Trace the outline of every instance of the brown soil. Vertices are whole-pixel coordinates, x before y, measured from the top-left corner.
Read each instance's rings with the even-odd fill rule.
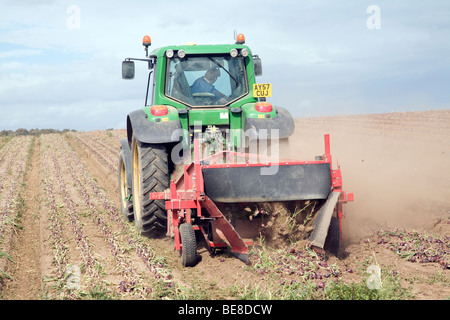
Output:
[[[355,194],[355,201],[344,205],[343,236],[343,248],[339,257],[330,257],[328,263],[334,263],[342,268],[360,269],[365,261],[375,259],[382,268],[395,269],[401,276],[405,287],[409,287],[415,299],[444,299],[450,297],[449,271],[445,270],[441,279],[433,281],[443,272],[438,263],[414,263],[403,259],[376,241],[374,234],[383,227],[417,230],[438,237],[448,237],[450,233],[450,149],[450,110],[295,119],[296,129],[285,157],[303,160],[307,160],[323,154],[323,135],[328,132],[331,137],[331,151],[334,165],[338,162],[342,170],[344,189]],[[64,183],[79,215],[84,234],[96,260],[102,265],[113,296],[123,299],[158,299],[147,292],[137,296],[118,288],[134,281],[142,281],[143,287],[152,285],[156,279],[142,261],[142,255],[130,249],[137,238],[129,233],[133,225],[117,221],[108,208],[108,202],[118,207],[117,179],[115,170],[120,138],[125,136],[125,130],[66,134],[58,141],[68,148],[65,152],[78,158],[83,168],[65,168],[61,153],[50,142],[54,137],[43,136],[36,138],[24,182],[25,209],[21,218],[21,228],[15,228],[9,242],[10,248],[0,247],[0,251],[7,250],[12,259],[0,264],[12,279],[2,279],[1,299],[38,299],[59,297],[45,281],[55,273],[48,220],[49,211],[48,200],[43,188],[44,175],[42,153],[50,150],[58,155],[56,162],[60,164]],[[175,284],[195,289],[198,299],[222,299],[233,298],[233,288],[243,288],[256,284],[264,286],[265,278],[228,254],[211,255],[203,246],[199,248],[200,262],[193,268],[183,268],[169,238],[141,240],[166,260],[167,267]],[[270,246],[281,247],[286,245],[285,223],[276,227],[276,219],[263,220],[256,218],[241,228],[257,234],[264,232]],[[85,172],[92,179],[79,182],[86,188],[96,184],[99,190],[89,189],[92,200],[103,204],[104,209],[94,209],[106,223],[102,225],[88,213],[87,201],[78,192],[80,186],[72,179],[70,169]],[[63,230],[72,264],[82,265],[80,243],[76,242],[67,217],[62,217]],[[343,274],[343,282],[362,282],[362,275],[355,272]],[[60,209],[65,209],[62,195],[57,193]],[[114,244],[126,254],[112,254]],[[125,272],[125,267],[137,274],[135,279]],[[260,246],[256,238],[255,246]]]

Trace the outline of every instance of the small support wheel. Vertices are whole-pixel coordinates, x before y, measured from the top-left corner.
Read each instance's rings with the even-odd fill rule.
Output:
[[[195,233],[192,224],[188,223],[184,223],[179,226],[180,239],[182,246],[180,250],[181,260],[183,267],[190,267],[194,266],[197,260],[197,246]]]

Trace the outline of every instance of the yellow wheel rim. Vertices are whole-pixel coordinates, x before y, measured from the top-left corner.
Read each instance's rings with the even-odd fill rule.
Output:
[[[136,223],[141,221],[141,190],[140,167],[140,163],[139,159],[138,146],[137,147],[138,142],[136,141],[134,145],[133,152],[133,188],[133,206],[135,218]]]
[[[126,200],[127,194],[127,192],[128,188],[126,176],[125,164],[123,161],[120,168],[120,196],[122,208],[126,208],[127,204],[127,198]]]

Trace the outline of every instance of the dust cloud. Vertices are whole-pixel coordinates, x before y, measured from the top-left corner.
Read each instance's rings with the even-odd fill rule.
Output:
[[[432,111],[419,113],[400,113],[392,114],[296,119],[296,131],[290,139],[290,148],[287,157],[308,160],[324,153],[323,134],[330,133],[331,151],[334,169],[338,162],[342,170],[343,190],[354,193],[355,201],[344,205],[343,235],[344,241],[357,241],[375,229],[384,226],[399,228],[425,228],[432,225],[435,220],[443,217],[450,218],[450,145],[448,141],[450,137],[450,111]]]

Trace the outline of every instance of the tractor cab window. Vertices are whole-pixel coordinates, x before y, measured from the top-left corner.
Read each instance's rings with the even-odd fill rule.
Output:
[[[165,95],[169,97],[190,106],[224,106],[248,93],[245,65],[243,57],[234,57],[228,56],[188,56],[182,59],[174,58],[169,60],[166,77]]]

